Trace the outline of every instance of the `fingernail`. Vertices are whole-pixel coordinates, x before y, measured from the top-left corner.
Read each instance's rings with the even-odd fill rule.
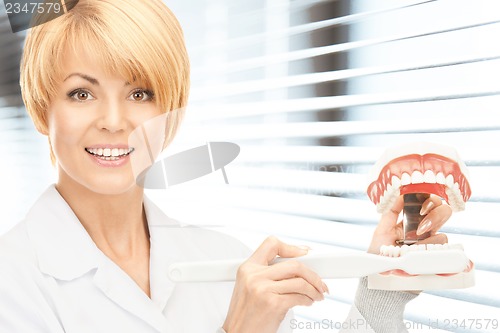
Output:
[[[307,253],[312,249],[308,246],[304,245],[300,245],[296,247],[298,248],[306,253]]]
[[[421,235],[425,233],[430,229],[432,225],[432,221],[428,219],[424,219],[420,224],[416,232],[417,235]]]
[[[323,282],[322,281],[323,285],[323,288],[324,292],[325,292],[329,295],[330,294],[328,286]]]
[[[427,205],[423,206],[422,207],[420,211],[420,215],[425,215],[431,210],[434,205],[434,203],[433,201],[429,201]]]

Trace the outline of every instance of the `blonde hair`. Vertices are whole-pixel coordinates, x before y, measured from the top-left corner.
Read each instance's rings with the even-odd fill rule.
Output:
[[[65,49],[76,51],[77,46],[91,51],[108,74],[119,75],[129,82],[137,81],[144,84],[154,92],[157,105],[166,112],[170,112],[168,119],[165,144],[169,143],[174,137],[183,116],[183,109],[187,103],[189,88],[189,62],[182,30],[179,23],[173,14],[161,0],[80,0],[76,6],[65,14],[46,23],[34,26],[27,35],[21,63],[20,82],[23,100],[37,130],[44,134],[48,134],[47,113],[51,98],[56,94],[57,86],[61,79],[63,58]],[[34,19],[43,22],[44,17],[40,16]],[[54,161],[52,149],[51,156]]]

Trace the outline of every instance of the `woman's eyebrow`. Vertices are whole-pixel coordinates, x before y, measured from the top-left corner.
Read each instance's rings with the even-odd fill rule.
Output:
[[[95,78],[89,76],[85,74],[79,73],[72,73],[65,78],[63,82],[70,78],[70,77],[77,76],[82,78],[88,81],[92,84],[98,86],[100,85],[99,81]],[[125,82],[124,86],[126,86],[130,85],[130,82]]]
[[[92,84],[98,86],[99,86],[99,81],[96,79],[87,75],[79,73],[73,73],[66,77],[63,82],[70,78],[70,77],[77,76],[78,76],[88,81]]]

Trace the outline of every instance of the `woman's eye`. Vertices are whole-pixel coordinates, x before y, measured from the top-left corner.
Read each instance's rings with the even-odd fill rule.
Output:
[[[149,101],[153,99],[153,95],[155,95],[150,91],[140,89],[142,90],[137,90],[132,93],[130,97],[132,100],[140,102],[147,101]]]
[[[85,90],[79,89],[77,90],[75,90],[68,94],[69,97],[79,102],[82,102],[95,99],[91,94],[91,93]]]

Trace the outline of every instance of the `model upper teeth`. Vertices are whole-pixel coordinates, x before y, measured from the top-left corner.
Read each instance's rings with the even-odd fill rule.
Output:
[[[429,191],[446,199],[454,211],[464,210],[465,202],[470,199],[471,193],[466,166],[459,158],[456,152],[451,148],[433,144],[426,144],[420,143],[387,150],[372,169],[370,178],[371,182],[367,190],[370,199],[376,204],[378,212],[384,213],[391,209],[399,196],[410,191]]]
[[[446,186],[446,192],[450,206],[456,210],[462,210],[468,197],[463,195],[460,185],[454,179],[453,175],[450,174],[445,177],[442,171],[436,174],[431,170],[427,170],[423,173],[419,171],[414,171],[411,175],[406,172],[402,174],[400,178],[394,175],[389,180],[387,184],[382,186],[381,192],[374,195],[371,197],[378,197],[378,201],[376,204],[378,212],[384,212],[392,207],[397,198],[400,194],[400,187],[403,186],[413,184],[441,184]]]
[[[135,148],[86,148],[85,150],[90,153],[97,156],[102,157],[120,157],[125,156],[131,153],[134,149]]]
[[[423,178],[423,182],[426,183],[436,183],[436,180],[437,176],[430,170],[428,170],[424,173]]]

